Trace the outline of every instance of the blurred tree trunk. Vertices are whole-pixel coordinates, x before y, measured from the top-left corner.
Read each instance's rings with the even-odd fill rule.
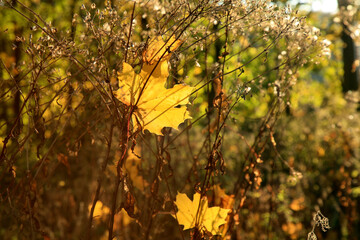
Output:
[[[358,56],[355,43],[351,36],[350,37],[350,32],[347,25],[343,23],[343,29],[341,38],[344,44],[343,51],[343,64],[344,74],[342,86],[344,93],[352,90],[355,91],[359,89],[359,69],[355,67],[354,63]],[[351,4],[351,0],[338,0],[339,10],[342,7],[346,7]]]

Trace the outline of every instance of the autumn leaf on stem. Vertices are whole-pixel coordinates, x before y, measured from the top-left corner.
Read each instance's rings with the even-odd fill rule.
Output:
[[[147,130],[158,135],[162,135],[161,131],[163,127],[170,127],[177,129],[179,125],[187,119],[191,119],[190,115],[185,105],[189,103],[189,97],[195,88],[180,84],[174,85],[174,87],[167,89],[165,86],[168,75],[168,64],[166,59],[169,58],[169,53],[163,52],[162,55],[167,55],[163,59],[157,56],[163,50],[155,51],[156,47],[152,47],[152,55],[145,55],[144,64],[139,74],[135,73],[133,68],[128,63],[123,63],[123,71],[118,75],[119,83],[119,88],[115,93],[117,98],[128,106],[135,106],[133,121],[137,126],[143,130]],[[159,59],[155,62],[147,61],[146,58]],[[158,48],[162,43],[158,43]],[[156,57],[151,57],[153,55]]]
[[[208,207],[208,201],[206,197],[200,198],[201,195],[198,193],[193,194],[193,202],[188,198],[186,194],[178,193],[176,197],[175,203],[178,209],[177,214],[172,216],[177,219],[180,225],[184,225],[184,230],[185,230],[197,227],[199,230],[203,231],[205,230],[209,232],[213,235],[219,235],[220,233],[219,227],[226,223],[226,218],[230,209],[225,209],[218,207]]]
[[[180,40],[176,40],[176,39],[173,35],[166,43],[163,41],[161,36],[159,36],[149,41],[150,43],[147,49],[147,51],[145,51],[143,55],[143,59],[146,63],[151,65],[155,64],[159,60],[163,61],[165,60],[169,60],[170,56],[171,56],[171,52],[175,51],[181,44],[182,43]]]

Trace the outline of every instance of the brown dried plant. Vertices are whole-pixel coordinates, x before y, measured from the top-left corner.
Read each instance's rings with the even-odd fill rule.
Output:
[[[2,216],[7,215],[6,221],[7,233],[0,233],[5,239],[17,236],[21,239],[110,239],[168,239],[170,233],[174,239],[205,239],[216,238],[210,230],[194,228],[186,233],[172,216],[176,213],[175,198],[177,192],[195,192],[206,203],[209,194],[225,175],[230,181],[229,195],[223,194],[222,199],[230,204],[212,202],[228,209],[229,215],[219,237],[226,239],[240,230],[239,213],[246,205],[249,190],[260,188],[262,180],[261,168],[265,160],[262,155],[268,146],[277,146],[274,137],[276,123],[288,106],[289,95],[297,80],[297,72],[302,66],[328,54],[328,45],[318,37],[319,33],[306,23],[304,17],[288,8],[279,8],[267,1],[210,1],[206,0],[194,1],[108,1],[104,4],[70,2],[70,17],[50,15],[32,1],[4,1],[2,17],[7,24],[13,23],[13,29],[1,31],[6,35],[6,56],[2,57],[1,103],[5,110],[1,111],[0,136],[2,143],[0,165]],[[241,117],[237,113],[246,99],[264,94],[268,96],[266,111],[251,132],[251,137],[242,135],[241,123],[235,124]],[[154,135],[149,125],[166,115],[168,123],[172,121],[170,112],[184,108],[187,103],[190,114],[186,110],[176,123],[159,125]],[[238,143],[237,152],[242,156],[237,159],[227,154],[227,137]],[[171,102],[149,121],[145,117],[170,98]],[[178,88],[184,88],[185,84],[191,86],[180,98]],[[149,107],[143,107],[150,96],[155,103]],[[183,121],[178,131],[172,130]]]

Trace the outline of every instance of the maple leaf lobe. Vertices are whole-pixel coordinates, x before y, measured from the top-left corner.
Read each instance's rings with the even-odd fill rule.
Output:
[[[219,229],[220,226],[226,223],[226,218],[230,209],[225,209],[218,207],[208,207],[208,202],[206,197],[200,199],[200,193],[195,193],[193,197],[193,202],[188,198],[186,194],[178,193],[176,197],[175,203],[178,209],[178,211],[174,217],[177,219],[180,225],[184,225],[184,230],[190,229],[196,227],[201,230],[206,230],[214,235],[220,234]]]

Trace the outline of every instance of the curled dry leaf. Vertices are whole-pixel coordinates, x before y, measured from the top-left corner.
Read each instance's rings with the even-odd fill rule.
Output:
[[[135,145],[133,150],[129,150],[128,153],[126,160],[123,167],[123,172],[128,176],[130,181],[131,181],[131,185],[142,191],[146,190],[145,189],[149,184],[143,177],[140,170],[141,166],[141,159],[137,156],[141,155],[141,149],[142,148],[137,145]],[[108,169],[115,177],[117,174],[117,162],[120,160],[121,156],[121,151],[117,150],[115,154],[114,163],[109,165]]]

